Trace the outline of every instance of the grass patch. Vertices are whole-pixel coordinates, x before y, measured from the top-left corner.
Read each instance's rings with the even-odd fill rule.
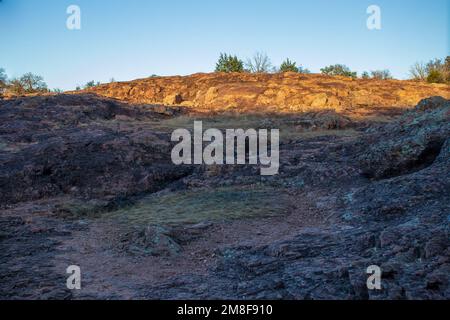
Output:
[[[106,214],[105,217],[113,218],[117,218],[128,224],[147,224],[170,225],[190,223],[198,223],[204,221],[219,221],[242,218],[281,215],[287,211],[287,197],[282,194],[279,190],[259,187],[255,189],[248,187],[223,187],[212,190],[206,189],[185,191],[160,195],[152,195],[145,198],[132,207],[125,208]]]
[[[83,218],[94,218],[99,217],[100,213],[105,212],[105,208],[108,203],[98,200],[83,201],[81,200],[72,200],[65,203],[57,207],[58,214],[64,217],[69,218],[76,218],[74,219]]]
[[[239,116],[231,115],[218,115],[214,117],[206,117],[185,115],[150,123],[152,127],[159,130],[170,132],[178,128],[185,128],[189,130],[193,130],[194,121],[203,121],[203,131],[210,128],[225,129],[236,129],[240,128],[245,130],[250,128],[259,129],[279,129],[281,141],[294,140],[300,138],[312,138],[320,136],[353,136],[359,133],[352,128],[334,129],[317,128],[316,130],[310,130],[303,128],[295,122],[302,119],[301,115],[296,118],[278,115],[269,117],[265,116],[248,114]]]

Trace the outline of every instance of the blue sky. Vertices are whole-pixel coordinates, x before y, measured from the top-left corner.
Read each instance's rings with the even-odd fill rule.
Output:
[[[357,72],[389,68],[396,78],[407,78],[410,65],[417,61],[426,61],[432,58],[442,58],[449,54],[449,22],[450,0],[316,0],[312,1],[290,0],[64,0],[1,0],[0,5],[0,31],[1,37],[0,64],[11,78],[29,71],[43,75],[50,88],[72,89],[78,84],[83,84],[91,80],[106,82],[113,77],[119,81],[146,77],[153,74],[164,75],[182,75],[200,72],[212,72],[220,52],[233,53],[244,59],[257,51],[267,52],[274,65],[278,65],[287,57],[317,73],[326,64],[344,63]],[[82,30],[68,30],[66,26],[66,8],[73,3],[81,8]],[[382,15],[382,30],[371,30],[366,27],[367,7],[373,4],[380,6]]]

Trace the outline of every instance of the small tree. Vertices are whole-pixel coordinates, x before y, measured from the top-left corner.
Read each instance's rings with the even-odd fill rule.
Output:
[[[47,86],[42,76],[36,75],[32,73],[27,73],[17,79],[18,78],[14,79],[9,82],[8,88],[12,93],[17,94],[24,94],[31,93],[46,92],[48,91]]]
[[[384,80],[388,80],[393,78],[389,70],[385,69],[387,70],[379,70],[371,71],[371,75],[373,79]]]
[[[305,68],[304,68],[301,66],[298,67],[298,72],[304,74],[310,74],[311,72],[309,69]]]
[[[299,72],[299,68],[296,66],[296,62],[291,61],[288,57],[281,65],[279,71],[282,72]]]
[[[362,79],[369,79],[370,77],[369,73],[366,71],[364,71],[361,76]]]
[[[87,89],[95,87],[97,85],[94,80],[87,82],[84,87],[84,89]]]
[[[410,73],[413,79],[415,80],[419,80],[424,81],[427,79],[428,73],[426,65],[422,62],[416,62],[410,69]]]
[[[244,70],[244,63],[236,56],[229,55],[224,53],[221,53],[215,69],[216,72],[243,72]]]
[[[352,72],[347,66],[341,64],[337,64],[335,65],[331,65],[321,69],[321,73],[334,76],[344,76],[354,78],[358,77],[356,72]]]
[[[249,71],[253,73],[267,73],[273,71],[273,70],[272,64],[269,58],[265,53],[261,52],[258,52],[254,54],[254,55],[251,59],[247,59],[246,66],[248,70]]]
[[[48,91],[47,86],[47,85],[44,81],[43,77],[32,73],[26,73],[20,78],[20,82],[22,83],[26,93],[28,93],[43,92]]]

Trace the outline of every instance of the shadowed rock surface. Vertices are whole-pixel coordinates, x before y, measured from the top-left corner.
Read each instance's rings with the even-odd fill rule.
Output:
[[[0,298],[7,299],[224,299],[449,299],[450,237],[450,101],[439,97],[428,98],[398,117],[398,109],[389,114],[388,107],[379,109],[378,118],[362,119],[351,113],[323,110],[257,117],[244,114],[235,119],[213,114],[204,120],[216,127],[282,127],[280,175],[261,178],[258,166],[174,166],[170,159],[172,130],[193,122],[200,115],[187,113],[184,109],[152,105],[134,105],[90,94],[29,97],[0,101]],[[76,292],[65,289],[66,267],[73,264],[81,265],[84,289]],[[379,265],[383,273],[381,291],[368,291],[366,268],[371,265]],[[297,75],[276,75],[267,77],[283,77],[291,87]],[[386,106],[403,105],[403,100],[386,98]],[[394,83],[384,82],[387,98],[395,89]],[[247,84],[252,78],[242,75],[243,88],[250,90]],[[442,86],[430,88],[424,85],[425,90],[449,90]],[[341,85],[321,85],[329,91]],[[336,82],[354,83],[348,79],[336,78]],[[403,87],[422,85],[398,82]],[[333,79],[310,76],[315,81]],[[373,103],[379,104],[374,88]],[[174,96],[172,100],[178,104],[181,98]],[[186,102],[186,91],[179,91]],[[196,85],[202,84],[199,74]]]
[[[361,149],[355,149],[355,155],[364,152],[363,166],[368,159],[384,156],[385,162],[374,162],[372,169],[389,172],[400,165],[390,153],[416,140],[420,151],[402,154],[401,162],[416,163],[431,140],[424,139],[424,132],[429,133],[427,137],[441,141],[433,152],[433,158],[422,164],[413,172],[372,182],[368,181],[361,186],[330,191],[337,195],[339,206],[335,209],[341,221],[331,228],[310,228],[302,230],[292,239],[257,248],[234,248],[219,253],[221,257],[218,264],[207,277],[192,278],[184,277],[147,291],[146,298],[174,298],[286,299],[448,299],[450,295],[448,275],[450,271],[450,200],[448,196],[450,188],[450,102],[435,98],[420,103],[417,108],[363,140]],[[381,291],[367,290],[365,269],[371,265],[381,266],[383,274]],[[379,141],[375,146],[367,142]]]
[[[2,204],[45,198],[65,194],[71,194],[88,198],[129,196],[141,192],[150,192],[160,190],[165,183],[177,180],[188,173],[189,169],[173,166],[170,157],[171,145],[168,133],[139,129],[123,132],[114,120],[139,121],[165,117],[156,111],[160,111],[158,107],[144,109],[125,105],[117,101],[91,96],[79,96],[64,95],[58,96],[24,98],[0,103],[0,133],[4,151],[0,156],[0,187],[2,191],[0,198]]]

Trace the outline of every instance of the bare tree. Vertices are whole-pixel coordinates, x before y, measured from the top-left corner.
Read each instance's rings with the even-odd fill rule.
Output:
[[[40,92],[44,92],[48,91],[47,86],[42,76],[37,75],[30,73],[25,73],[22,77],[11,80],[8,85],[8,89],[12,92],[16,94],[35,93]]]
[[[26,73],[20,78],[20,82],[21,82],[24,88],[25,92],[30,93],[41,91],[46,91],[47,89],[47,85],[46,85],[42,76],[37,75],[30,73]]]
[[[427,79],[428,73],[428,69],[426,65],[422,62],[417,62],[411,67],[410,71],[411,77],[415,80],[419,80],[423,81]]]
[[[393,78],[389,70],[385,69],[386,70],[377,70],[371,71],[371,75],[373,79],[384,80],[386,80],[393,79]]]
[[[269,58],[266,53],[260,52],[258,52],[254,54],[254,55],[251,59],[247,59],[246,66],[246,67],[250,72],[255,73],[267,73],[273,71],[273,67],[271,62]]]

